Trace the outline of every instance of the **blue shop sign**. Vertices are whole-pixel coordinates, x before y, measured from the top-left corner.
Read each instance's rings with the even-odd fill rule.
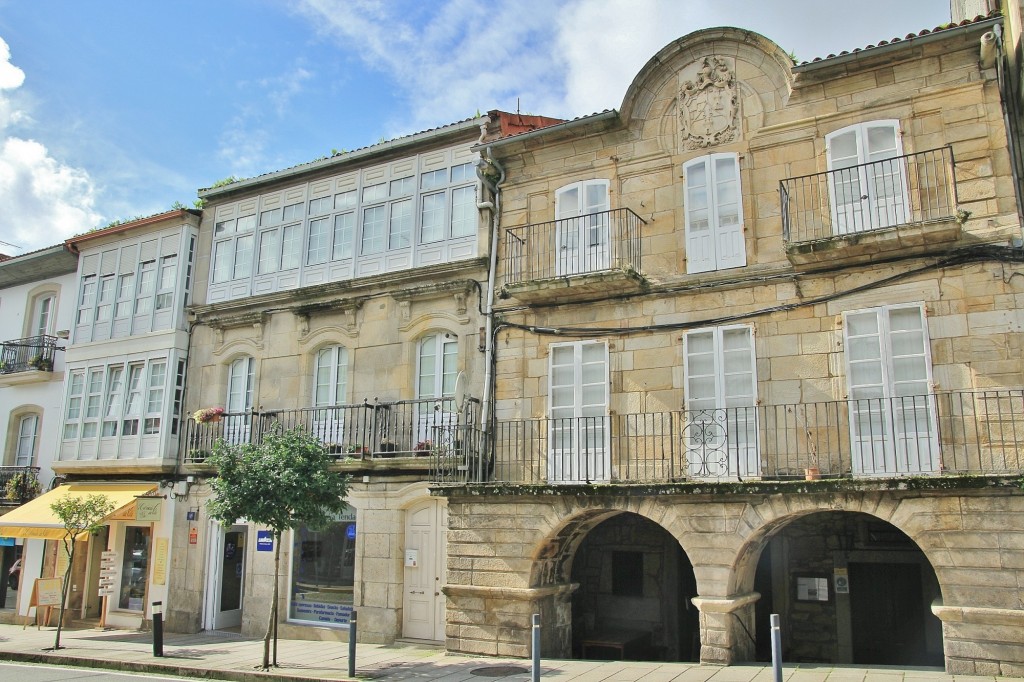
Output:
[[[257,531],[257,536],[256,545],[257,551],[273,551],[273,538],[272,531],[266,530]]]

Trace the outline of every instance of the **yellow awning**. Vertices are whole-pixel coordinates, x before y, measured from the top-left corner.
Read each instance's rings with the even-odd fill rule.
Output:
[[[0,517],[0,537],[7,537],[41,539],[62,539],[66,534],[65,528],[51,508],[51,504],[58,500],[71,496],[80,497],[97,494],[106,496],[114,505],[114,510],[107,518],[115,516],[119,511],[135,502],[136,498],[152,492],[157,485],[153,483],[137,483],[127,484],[105,483],[72,483],[63,485],[28,502]]]

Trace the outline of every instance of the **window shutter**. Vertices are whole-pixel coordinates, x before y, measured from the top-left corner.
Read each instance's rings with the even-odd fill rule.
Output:
[[[745,250],[738,161],[736,155],[715,155],[711,157],[714,205],[714,225],[716,233],[716,243],[717,269],[725,269],[746,266]]]
[[[685,183],[685,216],[687,267],[687,273],[697,273],[716,270],[716,261],[710,198],[710,169],[709,158],[705,157],[691,162],[684,167]]]

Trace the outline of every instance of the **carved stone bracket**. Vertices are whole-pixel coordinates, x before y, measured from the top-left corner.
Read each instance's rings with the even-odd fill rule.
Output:
[[[390,292],[392,297],[398,305],[401,322],[402,326],[407,326],[412,320],[412,304],[421,302],[446,298],[450,298],[454,301],[456,314],[461,324],[469,323],[468,308],[471,295],[476,287],[476,283],[470,280],[459,280]]]
[[[270,312],[261,311],[233,316],[218,317],[208,319],[206,323],[213,332],[214,354],[220,354],[223,350],[225,342],[225,330],[249,327],[253,330],[249,337],[257,349],[262,349],[263,345],[265,329],[270,319]]]
[[[346,333],[352,336],[357,336],[359,330],[357,318],[357,313],[369,297],[352,297],[354,298],[336,299],[297,307],[292,309],[298,321],[298,327],[300,335],[300,340],[304,340],[310,333],[310,322],[315,315],[332,314],[340,314],[342,318],[340,326]]]

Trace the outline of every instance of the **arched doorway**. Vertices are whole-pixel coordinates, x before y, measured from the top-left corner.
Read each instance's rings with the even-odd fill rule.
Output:
[[[575,657],[593,659],[611,659],[698,661],[700,650],[698,612],[691,600],[696,594],[696,582],[692,565],[676,539],[659,525],[635,513],[620,513],[592,527],[581,540],[572,559],[571,582],[580,584],[572,599],[572,650]]]
[[[770,660],[769,613],[781,614],[784,659],[790,662],[850,663],[861,665],[943,665],[941,622],[931,613],[931,603],[942,596],[932,564],[912,539],[890,523],[864,513],[824,511],[795,518],[776,530],[762,550],[757,564],[753,589],[762,595],[755,607],[757,660]]]

